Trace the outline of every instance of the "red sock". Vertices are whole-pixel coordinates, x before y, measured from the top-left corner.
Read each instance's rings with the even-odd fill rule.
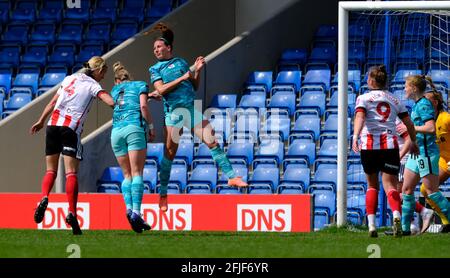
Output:
[[[78,185],[77,176],[76,172],[71,172],[66,174],[66,193],[69,204],[69,212],[72,212],[75,217],[76,215],[76,208],[78,192]]]
[[[366,193],[366,209],[367,215],[376,214],[376,212],[378,205],[378,190],[377,190],[374,188],[369,188]]]
[[[401,208],[401,202],[400,195],[398,191],[394,189],[392,189],[388,192],[387,196],[389,204],[390,207],[392,211],[397,211],[401,213],[402,209]]]
[[[44,176],[42,182],[42,187],[41,185],[42,191],[42,195],[43,197],[48,196],[53,187],[57,174],[57,172],[52,170],[48,170]]]
[[[420,213],[424,208],[424,206],[420,203],[416,201],[415,206],[415,212]]]

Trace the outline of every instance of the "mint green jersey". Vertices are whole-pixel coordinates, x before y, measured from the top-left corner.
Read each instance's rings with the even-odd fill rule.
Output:
[[[133,125],[145,127],[146,125],[145,121],[141,114],[140,105],[140,94],[148,94],[148,86],[146,82],[142,81],[126,81],[121,83],[114,86],[111,92],[111,95],[115,103],[113,113],[113,128],[117,128],[124,127],[129,125]]]
[[[189,71],[189,66],[185,60],[181,58],[175,57],[168,60],[160,61],[154,65],[149,68],[150,76],[150,80],[152,84],[159,80],[160,80],[165,84],[175,80],[183,75]],[[183,81],[172,91],[164,95],[163,98],[164,109],[165,113],[171,113],[175,108],[182,107],[189,107],[193,106],[195,97],[195,92],[192,83],[189,81]]]

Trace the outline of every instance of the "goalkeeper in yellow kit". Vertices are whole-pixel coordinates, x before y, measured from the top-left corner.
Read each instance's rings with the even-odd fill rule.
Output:
[[[437,116],[436,125],[436,133],[437,143],[439,147],[440,152],[439,167],[439,184],[443,184],[450,176],[450,114],[444,110],[443,101],[442,95],[432,85],[432,91],[426,93],[425,97],[431,101],[436,111]],[[421,186],[421,191],[422,195],[426,198],[426,200],[439,216],[441,218],[443,225],[441,232],[446,233],[450,232],[450,227],[448,219],[432,201],[428,197],[426,192],[425,192],[423,184]]]

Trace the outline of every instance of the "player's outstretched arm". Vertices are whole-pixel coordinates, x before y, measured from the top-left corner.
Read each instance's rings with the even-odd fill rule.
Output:
[[[44,123],[50,114],[53,110],[55,106],[57,100],[59,96],[59,93],[57,92],[46,106],[43,111],[38,121],[34,124],[32,126],[30,129],[30,134],[34,134],[36,133],[43,128],[44,124]]]

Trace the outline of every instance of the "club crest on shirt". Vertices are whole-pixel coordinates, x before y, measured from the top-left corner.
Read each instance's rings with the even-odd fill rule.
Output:
[[[170,64],[168,67],[168,69],[171,69],[175,67],[175,65],[174,64]]]

